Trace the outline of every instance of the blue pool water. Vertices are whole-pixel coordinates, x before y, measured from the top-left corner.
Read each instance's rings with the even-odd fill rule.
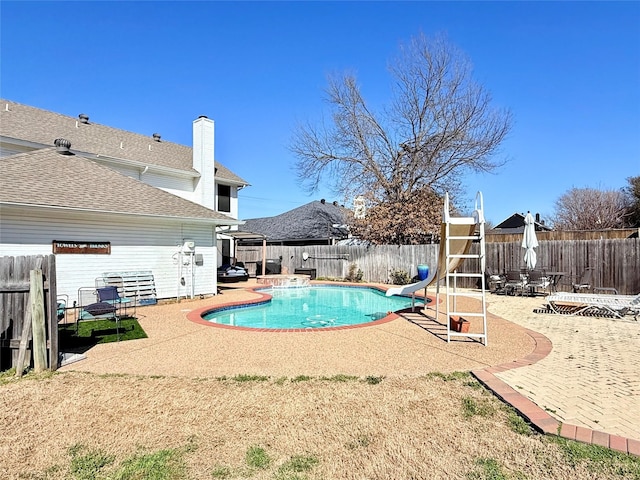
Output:
[[[259,290],[272,296],[272,301],[255,306],[230,307],[205,314],[202,319],[219,324],[255,328],[288,329],[311,329],[363,324],[384,318],[389,311],[396,311],[411,306],[411,298],[398,296],[388,297],[378,290],[364,287],[313,286],[302,288],[288,288]],[[416,305],[423,303],[416,299]]]

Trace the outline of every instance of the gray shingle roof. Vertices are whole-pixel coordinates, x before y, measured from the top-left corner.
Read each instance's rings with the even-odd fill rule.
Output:
[[[78,155],[63,155],[57,152],[55,146],[27,153],[14,155],[0,159],[1,166],[0,185],[0,203],[36,206],[68,208],[86,211],[203,220],[222,225],[236,224],[238,222],[223,214],[146,184]]]
[[[346,225],[349,211],[341,206],[319,201],[314,201],[297,208],[276,216],[245,220],[245,224],[239,227],[240,231],[259,233],[266,236],[268,241],[303,240],[320,240],[334,237],[341,238],[346,237],[346,230],[331,227],[335,224]]]
[[[0,136],[18,139],[44,146],[52,146],[56,138],[70,139],[73,151],[96,154],[140,162],[147,165],[155,165],[194,173],[191,147],[164,141],[157,142],[151,137],[98,124],[89,117],[89,124],[81,123],[79,119],[21,104],[0,98]],[[246,181],[233,173],[216,160],[216,179],[237,184],[249,185]]]
[[[524,229],[524,222],[525,214],[519,213],[516,212],[506,219],[491,229],[491,233],[503,233],[507,234],[518,233],[523,233]],[[536,221],[534,223],[536,231],[550,231],[553,229],[543,223]]]

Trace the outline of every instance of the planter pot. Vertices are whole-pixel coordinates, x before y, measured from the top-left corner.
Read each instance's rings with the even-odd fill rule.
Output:
[[[463,318],[456,316],[450,316],[450,330],[457,332],[464,333],[469,332],[470,322]]]
[[[428,276],[429,272],[429,268],[427,265],[421,264],[417,266],[418,276],[418,277],[420,281],[425,280]]]

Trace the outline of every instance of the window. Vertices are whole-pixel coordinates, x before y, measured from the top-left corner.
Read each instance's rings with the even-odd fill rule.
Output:
[[[231,212],[231,187],[227,185],[218,185],[218,211],[225,212]]]

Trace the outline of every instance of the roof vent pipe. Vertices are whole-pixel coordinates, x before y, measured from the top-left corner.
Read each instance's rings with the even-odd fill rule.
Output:
[[[61,138],[59,138],[54,140],[54,144],[56,147],[56,151],[61,154],[64,155],[71,155],[70,149],[71,145],[71,141]]]
[[[82,113],[78,115],[80,123],[87,124],[89,124],[89,116],[83,113]]]
[[[160,142],[161,140],[161,135],[158,133],[153,133],[153,138],[156,142]]]

